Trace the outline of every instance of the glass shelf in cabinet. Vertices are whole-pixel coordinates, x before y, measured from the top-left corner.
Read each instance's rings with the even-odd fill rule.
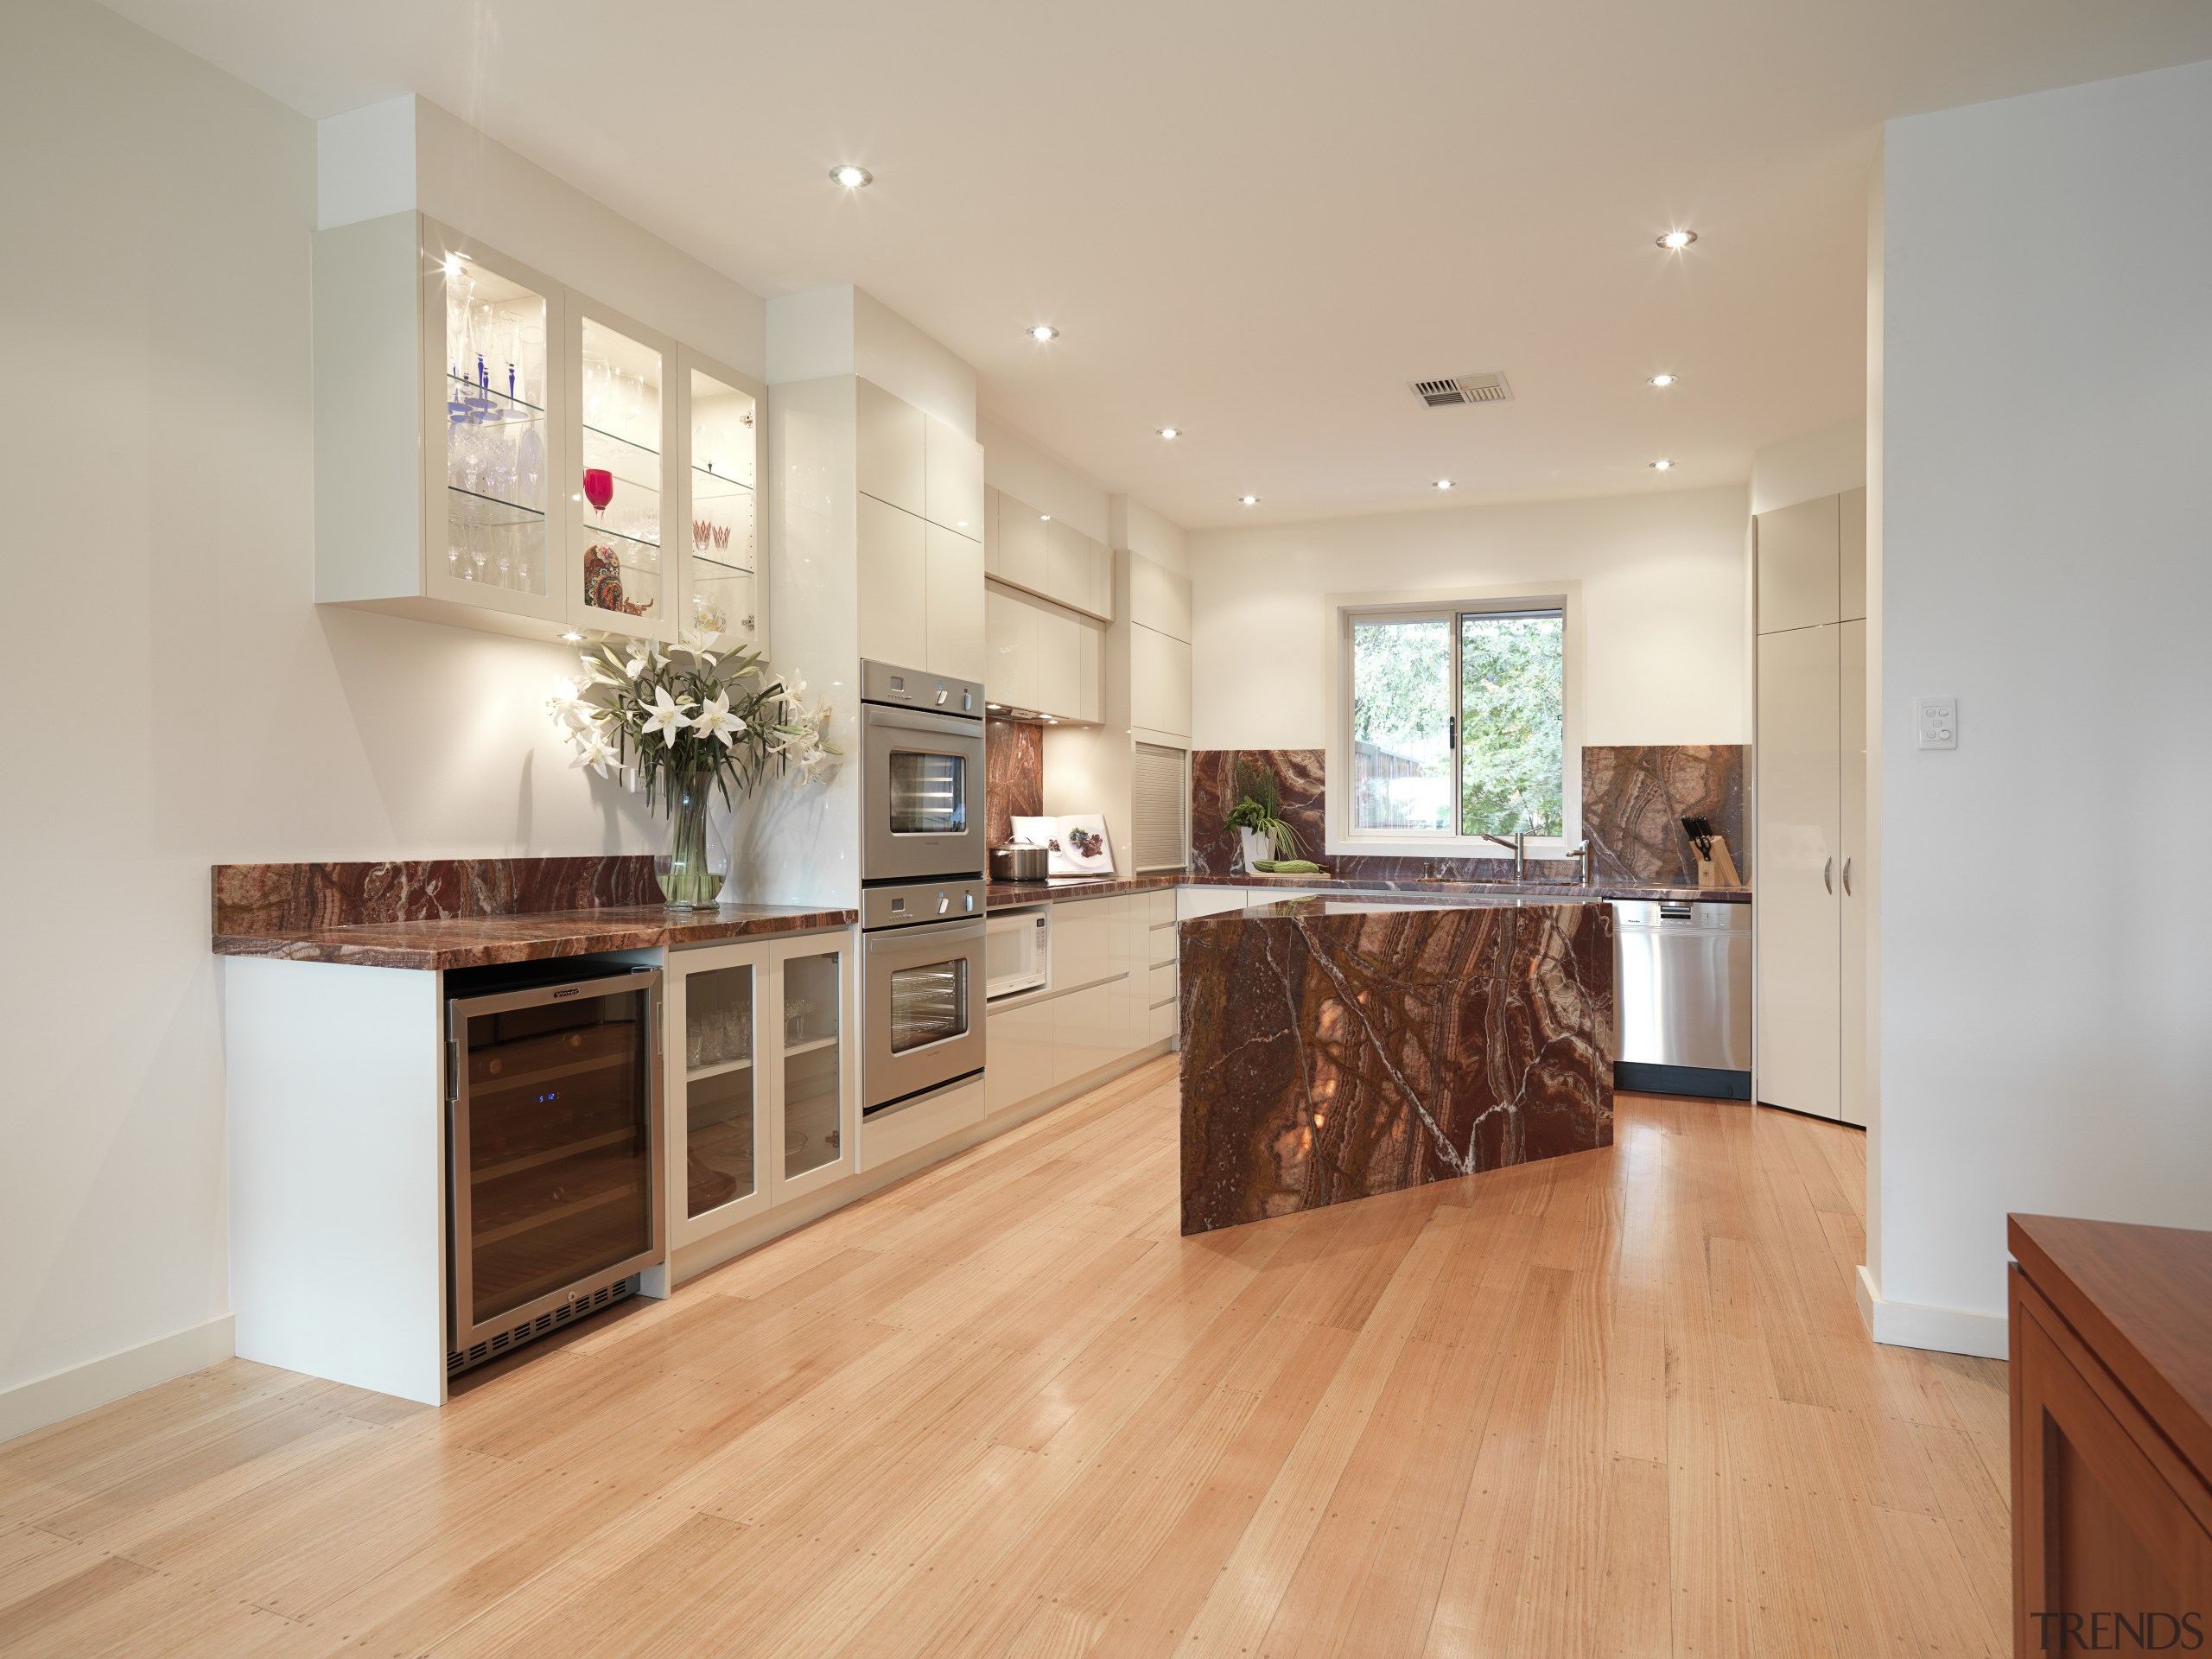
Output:
[[[715,484],[728,486],[725,491],[702,491],[696,481],[693,487],[694,499],[736,499],[754,494],[753,485],[732,475],[695,465],[691,468],[696,480],[705,480]]]
[[[544,408],[448,371],[449,387],[466,388],[472,400],[499,415],[499,423],[522,423],[543,417]],[[448,408],[450,419],[456,424],[462,423],[462,413],[467,404],[454,397],[449,389]]]
[[[686,1082],[696,1082],[751,1069],[753,1064],[750,1058],[721,1062],[687,1070]]]
[[[753,576],[755,573],[753,568],[695,551],[692,556],[695,563],[714,567],[715,574],[703,579],[718,580],[735,575]]]
[[[610,526],[586,520],[584,526],[588,539],[594,542],[605,541],[623,543],[630,547],[647,549],[658,553],[662,544],[658,540],[618,531]]]
[[[537,525],[544,522],[544,511],[513,501],[488,496],[450,484],[448,487],[449,510],[458,520],[477,527],[490,528]]]
[[[587,435],[598,437],[642,454],[658,458],[660,453],[656,448],[638,442],[634,440],[585,423],[582,429]]]

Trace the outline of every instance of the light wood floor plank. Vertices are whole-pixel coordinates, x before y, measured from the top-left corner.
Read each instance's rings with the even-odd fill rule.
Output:
[[[1850,1129],[1734,1103],[1620,1095],[1613,1147],[1186,1239],[1177,1233],[1179,1108],[1171,1058],[701,1276],[665,1301],[630,1303],[469,1377],[439,1412],[236,1361],[0,1446],[0,1654],[316,1659],[340,1655],[803,1654],[861,1659],[1173,1654],[1275,1659],[2001,1653],[2008,1593],[2007,1407],[2002,1364],[1871,1344],[1853,1301],[1863,1245],[1864,1139]]]

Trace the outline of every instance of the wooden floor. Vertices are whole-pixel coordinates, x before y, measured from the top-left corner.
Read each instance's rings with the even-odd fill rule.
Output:
[[[1999,1654],[2008,1592],[2004,1366],[1872,1345],[1853,1306],[1865,1141],[1856,1133],[1737,1104],[1622,1096],[1614,1147],[1187,1240],[1178,1237],[1175,1072],[1166,1060],[685,1287],[484,1374],[442,1413],[235,1361],[0,1447],[0,1650],[13,1654],[484,1654],[1479,1656]]]

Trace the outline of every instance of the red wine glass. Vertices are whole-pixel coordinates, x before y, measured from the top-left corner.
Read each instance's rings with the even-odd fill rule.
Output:
[[[612,499],[613,480],[610,470],[603,468],[585,468],[582,474],[583,489],[586,499],[594,510],[601,515]]]

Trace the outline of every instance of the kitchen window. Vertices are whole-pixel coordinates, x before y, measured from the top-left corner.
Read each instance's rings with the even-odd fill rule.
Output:
[[[1568,803],[1579,787],[1579,749],[1569,743],[1573,686],[1570,595],[1465,598],[1429,603],[1339,606],[1339,717],[1328,775],[1350,780],[1330,824],[1331,840],[1349,849],[1389,851],[1389,842],[1446,855],[1495,851],[1480,836],[1526,834],[1533,841],[1563,842],[1575,826]]]

